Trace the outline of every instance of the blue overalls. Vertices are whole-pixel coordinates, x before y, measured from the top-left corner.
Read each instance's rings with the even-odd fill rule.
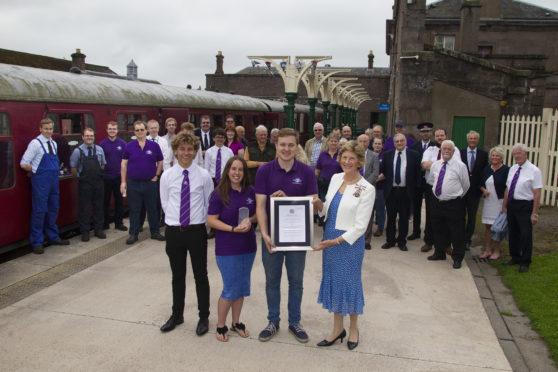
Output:
[[[31,176],[32,194],[32,209],[30,227],[30,243],[32,247],[40,246],[43,242],[43,230],[48,242],[59,240],[58,228],[56,223],[59,207],[59,159],[57,154],[49,154],[40,140],[36,139],[40,143],[44,153],[40,163],[35,173]]]

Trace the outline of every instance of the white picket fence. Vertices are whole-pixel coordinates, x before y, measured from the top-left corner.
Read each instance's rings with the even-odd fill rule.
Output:
[[[499,146],[505,150],[506,154],[504,163],[510,166],[514,164],[512,153],[512,148],[515,143],[524,143],[529,148],[529,160],[541,170],[543,179],[543,188],[541,194],[541,205],[558,206],[558,111],[550,108],[544,108],[542,116],[516,116],[506,115],[502,116],[500,126],[500,135]]]

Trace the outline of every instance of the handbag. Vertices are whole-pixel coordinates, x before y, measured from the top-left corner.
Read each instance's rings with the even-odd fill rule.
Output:
[[[502,212],[501,212],[494,222],[491,228],[492,233],[491,234],[491,239],[494,241],[500,242],[504,240],[508,240],[508,229],[507,214]]]

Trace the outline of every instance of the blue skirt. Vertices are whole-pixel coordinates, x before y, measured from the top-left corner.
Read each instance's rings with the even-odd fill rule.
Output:
[[[250,288],[251,272],[256,252],[246,254],[226,256],[216,256],[216,261],[222,277],[223,283],[223,288],[221,296],[224,299],[232,301],[236,300],[242,297],[246,297],[250,295]]]

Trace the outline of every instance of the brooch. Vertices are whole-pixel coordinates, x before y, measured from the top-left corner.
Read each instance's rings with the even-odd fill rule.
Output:
[[[360,197],[361,192],[366,189],[366,186],[362,185],[355,185],[355,189],[354,197]]]

